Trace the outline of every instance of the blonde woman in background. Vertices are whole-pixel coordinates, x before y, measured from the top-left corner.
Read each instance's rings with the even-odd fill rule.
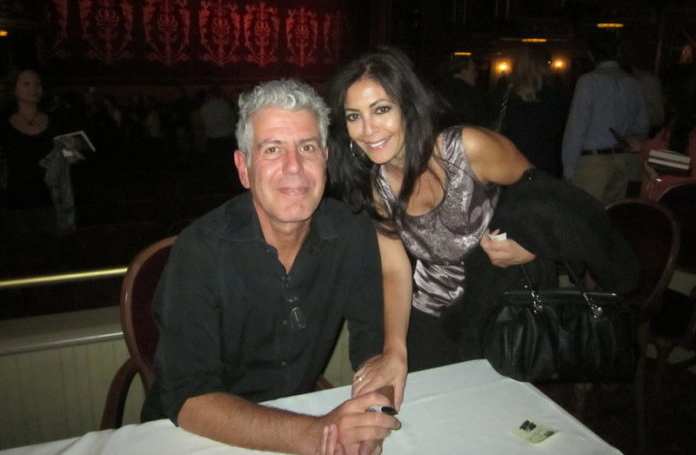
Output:
[[[534,47],[523,47],[516,51],[509,85],[494,97],[495,101],[493,112],[498,112],[500,116],[500,132],[511,140],[535,167],[555,176],[561,176],[561,145],[564,127],[568,109],[568,101],[555,86],[551,80],[549,68],[550,64],[549,54],[542,48]],[[506,101],[508,105],[501,115],[501,107]]]

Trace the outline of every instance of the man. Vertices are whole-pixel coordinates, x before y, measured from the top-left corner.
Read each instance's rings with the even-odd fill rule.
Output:
[[[206,153],[213,155],[218,155],[224,153],[232,153],[235,114],[233,109],[224,97],[221,86],[213,86],[208,91],[205,102],[200,106],[200,116],[205,131],[206,139]]]
[[[240,97],[240,115],[236,131],[239,148],[234,157],[241,183],[250,191],[231,200],[192,224],[178,237],[158,287],[154,312],[161,333],[155,359],[156,381],[143,409],[144,421],[165,416],[188,431],[237,446],[290,453],[313,454],[319,452],[324,432],[332,431],[349,455],[362,448],[379,451],[381,440],[400,423],[384,413],[365,412],[370,405],[390,405],[385,396],[373,392],[348,400],[322,417],[305,416],[256,404],[261,401],[311,391],[329,356],[343,317],[348,319],[353,366],[382,351],[382,299],[380,263],[375,230],[368,218],[356,215],[340,203],[322,199],[326,177],[328,109],[313,89],[294,80],[263,83]]]
[[[449,68],[447,79],[443,82],[441,90],[442,94],[451,107],[450,111],[444,123],[447,125],[460,124],[487,126],[490,121],[489,108],[489,102],[485,94],[477,85],[478,72],[476,62],[472,59],[454,61]]]
[[[228,184],[238,188],[238,183],[232,174],[227,171],[227,167],[232,159],[232,155],[235,149],[234,130],[235,119],[236,115],[232,107],[225,97],[222,88],[216,85],[210,88],[203,103],[199,109],[198,116],[205,135],[205,157],[199,157],[207,167],[212,178]]]
[[[621,68],[617,60],[618,44],[612,38],[598,37],[590,42],[592,57],[597,64],[595,70],[581,76],[577,82],[564,134],[562,153],[565,177],[607,205],[626,196],[630,169],[638,158],[636,152],[639,148],[638,141],[647,135],[649,126],[646,105],[638,82]]]

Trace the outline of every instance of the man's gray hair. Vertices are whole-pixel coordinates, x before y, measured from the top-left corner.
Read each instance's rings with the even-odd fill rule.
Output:
[[[260,84],[239,96],[239,116],[236,128],[236,136],[239,149],[246,155],[248,162],[251,157],[251,150],[253,143],[253,129],[251,123],[251,118],[254,113],[266,107],[276,107],[291,111],[307,110],[313,113],[317,118],[319,129],[321,146],[326,149],[329,121],[329,109],[323,100],[311,86],[293,79],[275,80]]]

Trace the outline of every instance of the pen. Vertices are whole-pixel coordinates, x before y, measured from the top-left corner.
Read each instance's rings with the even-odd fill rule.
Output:
[[[386,406],[375,405],[368,407],[367,411],[370,412],[378,412],[386,414],[393,416],[397,414],[398,414],[397,410],[390,406]]]

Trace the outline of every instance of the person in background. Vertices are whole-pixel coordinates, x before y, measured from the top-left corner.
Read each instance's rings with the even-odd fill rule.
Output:
[[[205,100],[200,108],[200,115],[206,137],[206,153],[211,156],[227,155],[231,157],[234,147],[234,134],[235,114],[233,109],[229,102],[224,98],[221,86],[214,86],[209,89]]]
[[[199,111],[200,118],[206,136],[205,149],[205,167],[209,168],[211,173],[217,173],[220,180],[232,184],[229,180],[233,173],[229,172],[235,145],[233,126],[235,122],[235,113],[232,107],[225,98],[221,86],[214,86],[209,89],[206,98]]]
[[[395,48],[379,48],[360,57],[341,68],[331,81],[328,98],[332,114],[332,141],[329,174],[336,189],[354,209],[367,211],[377,222],[385,297],[385,344],[382,356],[370,360],[355,373],[353,387],[357,391],[373,390],[385,384],[393,384],[397,395],[402,396],[405,373],[464,360],[458,347],[444,332],[439,316],[462,297],[469,279],[462,259],[480,243],[494,264],[504,266],[529,262],[535,257],[512,239],[493,240],[486,233],[498,199],[499,187],[518,181],[530,166],[526,158],[503,136],[482,128],[455,126],[438,133],[435,129],[436,98],[417,77],[408,58]],[[415,271],[411,266],[409,255],[415,260]]]
[[[504,114],[500,120],[500,133],[509,138],[535,167],[557,177],[561,177],[561,146],[568,104],[557,89],[549,80],[549,55],[543,48],[526,46],[516,51],[509,85],[497,96],[496,111],[500,111],[500,107],[504,101],[506,105]]]
[[[15,108],[11,115],[0,125],[0,149],[2,154],[5,170],[0,170],[0,193],[4,193],[2,205],[4,212],[0,224],[3,228],[3,237],[35,234],[54,235],[60,232],[49,189],[44,181],[46,170],[38,163],[53,150],[53,137],[62,132],[54,119],[50,118],[41,108],[41,101],[44,93],[42,80],[38,72],[32,69],[25,69],[15,73],[11,79],[10,85],[14,90]]]
[[[581,76],[577,81],[563,137],[562,156],[564,177],[605,204],[611,203],[625,197],[631,170],[638,158],[637,153],[640,149],[640,141],[647,136],[649,127],[646,104],[638,82],[621,68],[618,60],[619,42],[611,35],[604,31],[604,35],[593,36],[589,43],[590,53],[596,65],[594,70]]]
[[[474,126],[486,126],[490,121],[488,106],[489,103],[485,92],[477,84],[478,72],[476,63],[472,58],[454,60],[448,67],[447,76],[440,87],[441,93],[449,107],[448,112],[441,124],[448,126],[459,124],[464,124]]]
[[[167,417],[188,431],[229,444],[253,449],[303,454],[318,454],[323,440],[331,437],[346,455],[380,453],[382,440],[400,424],[393,416],[366,411],[370,405],[392,405],[387,397],[376,392],[354,396],[323,416],[300,415],[256,403],[312,390],[327,362],[343,318],[348,320],[351,359],[355,367],[382,350],[382,295],[378,249],[375,228],[366,216],[356,214],[336,200],[322,199],[326,179],[328,110],[323,100],[307,84],[286,80],[266,82],[239,97],[240,114],[236,132],[239,148],[233,157],[243,186],[249,190],[196,221],[179,235],[157,289],[153,308],[160,335],[155,357],[156,379],[143,407],[143,420]]]

